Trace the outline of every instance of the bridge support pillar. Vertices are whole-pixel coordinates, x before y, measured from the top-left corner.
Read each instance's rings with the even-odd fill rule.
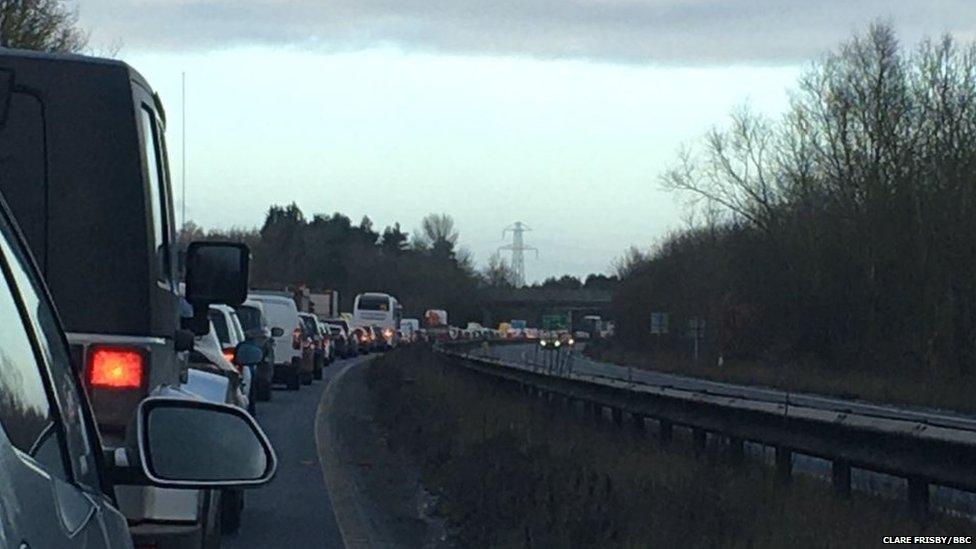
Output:
[[[851,468],[850,463],[845,460],[834,460],[831,468],[832,476],[832,484],[836,493],[843,498],[848,498],[851,494]]]
[[[778,481],[783,484],[787,484],[790,483],[792,476],[792,465],[793,467],[792,453],[788,448],[777,446],[775,449],[775,474]]]
[[[921,519],[927,518],[929,510],[929,484],[925,480],[918,477],[908,477],[908,493],[909,505],[911,512],[916,518]]]

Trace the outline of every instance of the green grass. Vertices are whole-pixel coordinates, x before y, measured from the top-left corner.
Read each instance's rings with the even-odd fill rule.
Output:
[[[785,390],[821,394],[878,403],[928,407],[976,413],[976,378],[967,376],[899,370],[889,371],[865,371],[852,368],[830,368],[812,361],[773,364],[755,360],[728,360],[720,367],[710,362],[696,364],[686,356],[667,352],[634,351],[612,344],[586,349],[585,354],[595,360],[633,367],[737,384],[772,387]]]
[[[446,517],[456,544],[465,547],[673,547],[839,547],[880,545],[883,535],[973,535],[976,524],[936,514],[925,526],[912,521],[904,503],[856,495],[848,501],[835,498],[826,483],[798,476],[786,489],[776,483],[771,470],[757,464],[731,465],[716,451],[696,459],[677,437],[673,446],[661,447],[649,436],[603,426],[569,415],[565,408],[550,406],[489,379],[446,363],[423,347],[390,353],[373,364],[368,375],[370,389],[381,404],[377,419],[387,431],[389,446],[410,456],[419,465],[425,486],[440,497],[438,512]]]

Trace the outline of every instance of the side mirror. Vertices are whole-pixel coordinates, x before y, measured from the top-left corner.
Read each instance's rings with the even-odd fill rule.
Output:
[[[276,338],[284,335],[284,330],[280,327],[273,327],[271,330],[271,335]]]
[[[252,342],[245,341],[237,345],[234,354],[234,364],[241,366],[250,366],[260,364],[264,358],[264,352],[262,348]]]
[[[246,244],[227,242],[191,242],[187,250],[186,293],[187,302],[195,306],[223,303],[233,306],[243,303],[247,296],[250,253]]]
[[[138,407],[136,432],[143,473],[151,484],[160,487],[198,489],[255,486],[267,483],[275,474],[277,464],[276,457],[270,442],[252,417],[242,410],[232,406],[205,401],[174,398],[153,397],[143,400]]]

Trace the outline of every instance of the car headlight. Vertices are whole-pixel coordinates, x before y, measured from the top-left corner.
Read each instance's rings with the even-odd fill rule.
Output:
[[[554,346],[557,347],[558,347],[562,344],[558,340],[554,342]]]
[[[540,346],[545,347],[547,344],[548,343],[544,340],[541,340],[540,342]]]
[[[574,345],[575,341],[574,339],[570,338],[568,341],[568,343],[570,346]]]

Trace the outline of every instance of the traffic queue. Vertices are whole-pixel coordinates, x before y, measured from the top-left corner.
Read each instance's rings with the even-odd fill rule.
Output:
[[[27,547],[219,547],[221,534],[239,527],[245,491],[271,481],[278,459],[257,421],[259,401],[272,399],[272,383],[294,391],[312,382],[333,359],[394,346],[397,333],[385,317],[362,326],[351,318],[301,314],[290,295],[249,289],[250,252],[244,244],[223,242],[178,243],[165,134],[166,112],[159,96],[138,72],[122,61],[0,48],[0,284],[0,306],[3,310],[0,380],[0,478],[3,484],[0,544]]]

